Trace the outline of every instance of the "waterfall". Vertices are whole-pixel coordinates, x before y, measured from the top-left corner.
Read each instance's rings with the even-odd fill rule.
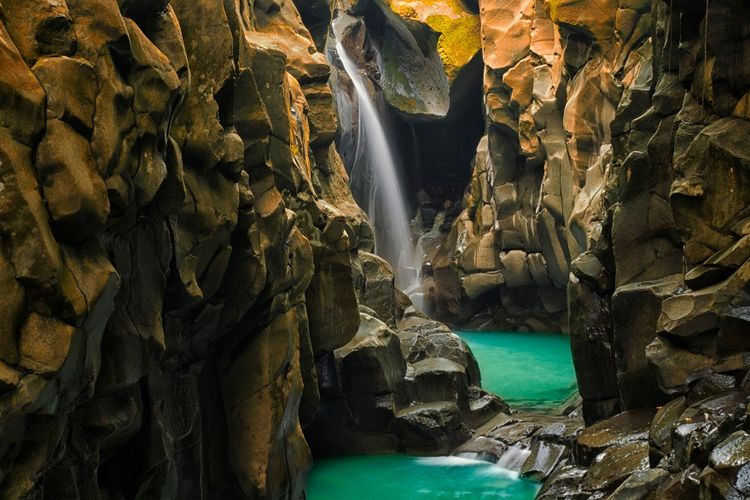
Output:
[[[367,90],[364,75],[343,47],[336,29],[338,19],[333,22],[337,54],[356,91],[359,118],[356,151],[350,174],[350,184],[357,200],[369,216],[375,235],[375,252],[389,262],[393,268],[397,287],[409,294],[413,293],[419,285],[419,271],[409,221],[409,214],[399,176],[397,157],[392,148],[374,102]]]

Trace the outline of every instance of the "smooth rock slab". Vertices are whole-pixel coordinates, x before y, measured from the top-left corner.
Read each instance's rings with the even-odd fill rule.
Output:
[[[584,479],[583,484],[584,489],[601,490],[610,489],[618,485],[631,475],[639,471],[644,471],[648,469],[649,465],[648,451],[649,451],[648,443],[644,441],[637,441],[627,444],[611,446],[598,457],[591,466]]]
[[[744,431],[737,431],[716,446],[709,456],[709,463],[712,468],[720,472],[724,471],[735,472],[740,468],[750,463],[750,435]]]
[[[396,418],[402,442],[408,451],[428,451],[437,452],[446,451],[469,436],[469,431],[462,422],[459,409],[456,404],[447,402],[438,402],[412,405],[398,412]]]
[[[581,489],[581,483],[587,472],[587,468],[578,467],[569,465],[561,468],[550,477],[545,483],[542,489],[537,496],[537,500],[556,500],[562,498],[573,500],[583,500],[590,497],[591,493]]]
[[[343,376],[349,389],[355,392],[375,394],[394,390],[399,386],[406,372],[406,363],[401,354],[400,343],[397,335],[382,322],[373,317],[360,312],[360,327],[354,338],[344,346],[336,350],[336,356],[340,361],[343,368]]]
[[[653,495],[653,492],[659,488],[670,476],[669,472],[661,468],[655,468],[636,472],[623,482],[613,493],[610,497],[610,500],[639,500],[644,498],[651,498],[649,494]]]
[[[548,477],[567,454],[569,452],[569,448],[565,446],[544,441],[538,441],[532,445],[530,455],[524,463],[520,472],[523,477],[538,481],[542,481]]]
[[[405,378],[408,395],[412,401],[429,402],[448,401],[456,403],[460,406],[465,405],[468,397],[467,390],[466,375],[464,367],[454,361],[444,358],[427,358],[408,367]]]
[[[585,429],[578,437],[576,443],[576,455],[579,462],[585,464],[590,463],[596,456],[607,448],[616,445],[622,445],[637,441],[645,441],[649,435],[649,428],[655,411],[651,409],[624,412],[605,420],[599,422]]]

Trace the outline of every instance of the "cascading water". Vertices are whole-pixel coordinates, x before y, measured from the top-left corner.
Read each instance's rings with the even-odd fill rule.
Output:
[[[408,294],[413,293],[419,285],[418,264],[409,223],[409,215],[399,176],[397,157],[392,149],[376,107],[375,103],[368,92],[364,75],[342,45],[338,31],[339,18],[333,23],[337,54],[356,91],[359,118],[356,151],[350,174],[350,183],[355,196],[368,214],[375,233],[375,252],[390,263],[394,270],[396,286]]]

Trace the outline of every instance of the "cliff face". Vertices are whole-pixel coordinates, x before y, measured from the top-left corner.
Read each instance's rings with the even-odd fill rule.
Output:
[[[255,498],[300,497],[311,456],[299,424],[311,421],[319,398],[315,362],[351,340],[359,322],[350,256],[373,245],[366,217],[351,198],[342,164],[332,143],[336,126],[326,62],[290,0],[258,2],[86,0],[21,2],[4,0],[0,9],[0,291],[0,347],[1,497],[6,498],[192,497]]]
[[[1,0],[0,19],[0,498],[99,498],[146,497],[299,498],[313,450],[319,454],[379,451],[447,451],[505,405],[480,390],[477,366],[467,347],[444,326],[420,315],[394,287],[390,266],[372,254],[373,236],[366,216],[353,200],[334,139],[337,126],[325,55],[332,6],[326,1]],[[605,494],[618,487],[722,496],[749,494],[736,453],[746,447],[750,284],[750,20],[740,0],[681,1],[643,0],[362,0],[341,6],[356,18],[346,33],[392,116],[398,143],[417,173],[409,178],[420,206],[417,219],[427,260],[425,294],[439,317],[452,322],[543,330],[569,330],[586,421],[601,423],[567,439],[570,466],[553,471],[545,496]],[[451,190],[468,183],[462,203],[453,206]],[[339,138],[351,145],[347,120]]]
[[[572,262],[599,235],[604,214],[603,193],[615,135],[623,133],[614,121],[619,109],[630,105],[631,88],[648,94],[651,66],[651,2],[546,2],[534,1],[480,2],[487,131],[477,150],[471,182],[464,199],[464,212],[459,216],[448,239],[434,261],[437,296],[436,309],[463,321],[478,313],[482,321],[507,327],[540,330],[568,330],[566,293]]]
[[[401,106],[414,93],[413,103],[425,102],[413,88],[400,88],[407,95],[394,102],[388,91],[396,78],[389,71],[399,67],[407,80],[420,82],[428,62],[416,68],[410,65],[417,57],[404,48],[401,60],[389,61],[390,44],[419,47],[426,61],[440,60],[447,87],[433,90],[449,102],[462,91],[458,76],[471,65],[472,56],[463,57],[460,70],[441,48],[441,42],[454,33],[440,28],[450,10],[453,25],[480,25],[477,34],[468,29],[460,54],[481,49],[486,130],[478,145],[460,215],[427,252],[436,315],[452,322],[537,330],[570,330],[582,394],[592,418],[640,405],[656,405],[668,394],[683,392],[707,373],[744,370],[739,354],[749,347],[731,334],[745,325],[748,197],[748,173],[745,142],[748,129],[747,20],[732,1],[714,1],[704,5],[646,0],[558,1],[479,1],[476,14],[467,2],[451,10],[452,2],[362,0],[352,9],[367,25],[367,37],[350,37],[365,47],[360,53],[379,52],[381,57],[370,57],[372,79],[380,81],[385,100],[414,131],[426,121],[445,131],[454,123],[452,112],[462,110],[460,98],[438,112],[426,113],[419,105]],[[416,218],[424,223],[424,205]]]
[[[560,469],[543,490],[543,497],[607,495],[624,482],[617,495],[648,491],[656,495],[702,495],[713,498],[748,495],[739,467],[728,466],[728,457],[744,465],[748,457],[736,451],[746,442],[750,303],[749,247],[750,167],[748,160],[750,77],[748,72],[749,20],[741,1],[729,0],[699,2],[648,0],[479,0],[476,14],[480,27],[486,131],[477,149],[460,212],[447,233],[433,227],[435,245],[426,251],[436,314],[447,321],[478,326],[569,331],[586,422],[604,421],[575,438],[569,466]],[[440,29],[400,5],[421,5],[429,11],[432,1],[388,3],[427,54],[439,54]],[[389,102],[408,123],[427,120],[446,128],[450,114],[427,116]],[[376,29],[369,29],[373,47],[385,46]],[[358,4],[366,23],[378,25],[376,17]]]
[[[750,200],[748,77],[749,20],[740,2],[730,0],[705,2],[621,1],[549,1],[545,2],[480,2],[488,131],[479,147],[462,212],[434,262],[438,307],[459,314],[486,306],[496,323],[533,328],[566,327],[565,314],[587,424],[627,411],[586,430],[577,440],[571,467],[562,470],[545,487],[544,498],[611,491],[633,472],[617,494],[650,490],[659,498],[673,494],[725,497],[748,495],[737,470],[725,465],[726,452],[746,439],[748,374],[750,286],[748,240]],[[500,303],[477,304],[469,293],[476,280],[495,290],[489,296]],[[748,457],[734,454],[737,463],[746,463]]]

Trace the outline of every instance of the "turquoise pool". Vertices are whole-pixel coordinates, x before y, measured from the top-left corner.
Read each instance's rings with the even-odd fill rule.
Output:
[[[386,455],[316,459],[309,481],[307,492],[308,500],[430,500],[453,499],[480,500],[484,499],[533,500],[540,486],[535,483],[519,479],[517,474],[491,463],[456,457],[417,457],[402,455]],[[558,334],[491,332],[457,332],[470,346],[480,366],[483,387],[505,399],[515,409],[534,411],[549,411],[564,401],[575,391],[576,383],[568,337]]]
[[[481,371],[483,388],[503,398],[514,410],[546,411],[558,406],[568,398],[576,389],[576,379],[568,337],[561,334],[554,334],[519,332],[457,332],[470,346],[478,362]]]
[[[363,456],[316,460],[308,485],[307,500],[430,500],[453,499],[479,500],[483,499],[532,500],[539,489],[539,485],[528,481],[518,479],[518,474],[501,468],[491,463],[456,457],[416,457],[401,455],[385,455],[381,456]]]

